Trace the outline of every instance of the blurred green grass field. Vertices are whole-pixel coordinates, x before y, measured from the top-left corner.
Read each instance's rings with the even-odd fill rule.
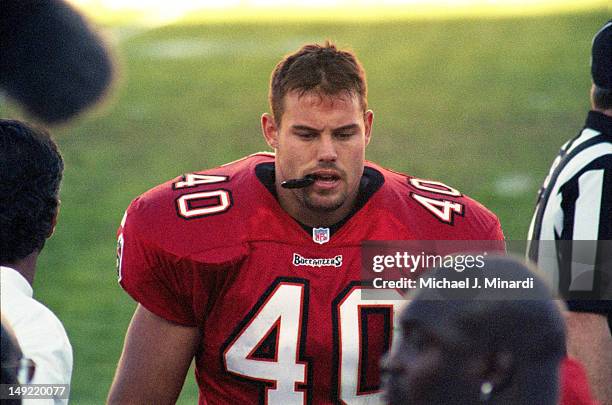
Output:
[[[104,402],[123,343],[123,337],[135,305],[115,281],[115,231],[129,202],[138,194],[181,173],[212,167],[266,148],[258,126],[261,113],[267,110],[267,86],[270,72],[280,57],[308,41],[333,40],[356,51],[368,72],[370,106],[375,111],[374,136],[366,157],[387,167],[416,176],[440,180],[481,201],[500,217],[507,239],[525,239],[537,190],[561,144],[581,128],[588,108],[590,42],[593,34],[611,15],[605,10],[533,17],[476,18],[358,23],[229,23],[174,25],[153,29],[119,26],[109,27],[121,65],[121,82],[103,114],[87,115],[67,128],[54,130],[66,160],[59,227],[42,254],[35,285],[36,296],[51,307],[64,322],[74,348],[75,360],[72,390],[73,404],[98,404]],[[191,374],[179,403],[197,403],[197,393]],[[4,106],[0,108],[3,117],[20,117],[16,108]]]

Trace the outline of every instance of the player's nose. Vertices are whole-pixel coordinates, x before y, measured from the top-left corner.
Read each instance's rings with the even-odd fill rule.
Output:
[[[338,158],[336,146],[332,137],[325,134],[319,138],[318,146],[318,161],[334,161]]]
[[[397,361],[396,357],[389,353],[385,353],[382,357],[380,361],[380,370],[382,375],[387,376],[392,373],[400,371],[400,365],[401,363]]]

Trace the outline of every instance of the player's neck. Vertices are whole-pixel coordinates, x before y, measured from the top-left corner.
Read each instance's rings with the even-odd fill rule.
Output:
[[[594,111],[598,112],[607,116],[612,117],[612,109],[608,109],[598,108],[599,107],[595,106],[594,101],[591,100],[591,110]]]
[[[351,213],[353,207],[357,196],[347,199],[345,203],[339,208],[333,211],[325,212],[310,209],[303,204],[294,193],[294,191],[285,189],[277,185],[276,189],[279,203],[284,210],[292,217],[302,224],[312,227],[329,227],[340,222]]]
[[[36,265],[38,254],[38,252],[34,252],[22,259],[10,264],[7,264],[7,266],[15,270],[21,274],[32,287],[36,270]]]

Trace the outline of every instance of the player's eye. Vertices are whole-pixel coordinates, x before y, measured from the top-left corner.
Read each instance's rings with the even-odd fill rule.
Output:
[[[339,139],[348,139],[355,135],[355,133],[353,132],[343,132],[335,134],[335,137]]]
[[[430,335],[429,336],[423,331],[418,327],[413,328],[405,328],[403,332],[404,339],[404,343],[408,348],[413,350],[417,352],[423,352],[432,346],[433,342]]]
[[[296,132],[298,133],[294,133],[300,138],[306,140],[314,139],[316,137],[316,133],[312,132]]]

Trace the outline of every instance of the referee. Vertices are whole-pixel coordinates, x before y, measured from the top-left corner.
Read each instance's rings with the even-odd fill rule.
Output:
[[[588,114],[584,128],[577,136],[564,144],[539,192],[537,205],[529,232],[528,256],[539,266],[566,299],[570,311],[566,317],[568,333],[568,355],[578,358],[585,366],[595,395],[604,405],[612,405],[612,161],[612,19],[593,38],[591,69],[593,83],[590,95],[592,109]]]

